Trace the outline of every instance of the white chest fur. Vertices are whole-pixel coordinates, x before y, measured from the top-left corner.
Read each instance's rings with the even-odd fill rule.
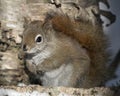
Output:
[[[44,76],[40,78],[42,82],[43,86],[69,86],[70,85],[69,82],[70,84],[70,80],[73,70],[73,68],[71,64],[66,64],[68,65],[64,64],[59,68],[49,72],[46,72]]]

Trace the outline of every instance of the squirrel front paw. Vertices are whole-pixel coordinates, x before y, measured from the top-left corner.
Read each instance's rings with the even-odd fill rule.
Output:
[[[25,54],[21,49],[18,54],[18,59],[23,60],[25,56]]]

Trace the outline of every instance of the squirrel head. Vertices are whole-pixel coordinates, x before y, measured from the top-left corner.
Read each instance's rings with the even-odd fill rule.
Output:
[[[25,29],[23,33],[23,37],[22,46],[23,51],[26,51],[26,53],[38,54],[36,53],[40,52],[49,47],[51,47],[51,44],[54,50],[55,46],[58,46],[57,42],[61,42],[61,38],[65,38],[64,39],[67,37],[68,38],[72,38],[72,34],[71,36],[69,36],[69,32],[71,34],[78,29],[78,28],[77,24],[73,21],[71,21],[71,20],[67,15],[63,15],[58,13],[59,14],[55,13],[51,14],[48,13],[46,16],[46,18],[44,22],[40,21],[36,20],[38,21],[34,21],[28,22],[26,19],[25,23],[26,21]],[[63,45],[58,45],[61,46]]]
[[[38,21],[32,21],[26,24],[25,29],[23,33],[22,48],[22,50],[26,52],[26,53],[33,54],[37,53],[44,50],[49,44],[51,42],[53,42],[54,33],[53,29],[49,26],[48,25],[51,25],[49,24],[48,24],[46,28],[46,24],[45,25],[42,21],[36,20]]]

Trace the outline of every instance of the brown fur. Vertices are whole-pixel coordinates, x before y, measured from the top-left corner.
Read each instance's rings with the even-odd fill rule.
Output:
[[[49,19],[52,24],[53,28],[57,31],[67,35],[76,40],[85,48],[86,48],[87,51],[91,59],[91,62],[89,76],[90,82],[99,81],[97,82],[104,81],[107,69],[106,71],[106,65],[105,65],[107,62],[109,56],[107,52],[106,53],[107,44],[108,46],[107,41],[107,37],[105,36],[101,27],[97,25],[98,26],[93,26],[93,25],[87,22],[78,22],[80,23],[72,21],[71,21],[68,16],[57,14],[54,15],[52,19]],[[86,83],[85,87],[87,85]],[[94,87],[94,84],[93,85]]]

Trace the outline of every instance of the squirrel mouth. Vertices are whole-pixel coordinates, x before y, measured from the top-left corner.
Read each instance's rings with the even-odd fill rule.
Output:
[[[30,60],[31,59],[38,54],[39,54],[39,51],[37,51],[33,53],[26,52],[25,55],[25,59]]]
[[[25,59],[29,60],[33,58],[33,57],[37,55],[34,53],[26,53],[25,55]]]

